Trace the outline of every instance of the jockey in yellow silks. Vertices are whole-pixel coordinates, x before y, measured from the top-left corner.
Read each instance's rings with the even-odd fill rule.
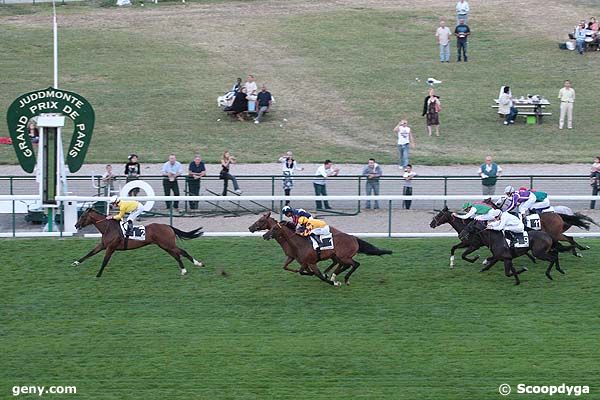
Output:
[[[324,221],[318,219],[308,218],[303,216],[298,219],[298,227],[296,233],[302,236],[306,236],[313,235],[318,239],[320,235],[330,235],[330,230],[328,224]],[[316,241],[320,244],[321,240]]]
[[[122,200],[116,196],[111,196],[110,203],[114,205],[119,207],[119,213],[114,216],[107,216],[107,219],[114,219],[120,222],[124,217],[126,213],[127,215],[126,220],[128,224],[126,236],[131,236],[133,229],[133,223],[137,217],[139,217],[144,211],[144,206],[139,202],[135,200]]]

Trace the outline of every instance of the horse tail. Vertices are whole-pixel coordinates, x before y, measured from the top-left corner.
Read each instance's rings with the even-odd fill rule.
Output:
[[[359,245],[358,253],[381,256],[387,254],[392,254],[392,250],[380,249],[373,245],[365,241],[358,238],[356,238],[357,241]]]
[[[170,226],[174,232],[177,237],[183,239],[193,239],[202,236],[204,232],[202,231],[202,227],[200,227],[194,230],[188,232],[182,231],[172,226]]]
[[[599,226],[593,219],[587,216],[580,213],[576,213],[573,215],[559,214],[565,223],[579,228],[584,229],[589,231],[591,223],[592,224]]]

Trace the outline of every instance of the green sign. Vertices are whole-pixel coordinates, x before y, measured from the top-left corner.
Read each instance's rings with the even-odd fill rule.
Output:
[[[32,143],[28,133],[28,123],[31,118],[43,113],[59,113],[71,119],[74,124],[74,132],[68,149],[66,153],[66,163],[72,173],[78,171],[82,165],[91,140],[95,119],[93,108],[87,100],[78,94],[50,87],[49,88],[35,91],[21,95],[10,105],[7,115],[7,120],[10,136],[20,164],[25,171],[31,173],[34,169],[36,161]]]

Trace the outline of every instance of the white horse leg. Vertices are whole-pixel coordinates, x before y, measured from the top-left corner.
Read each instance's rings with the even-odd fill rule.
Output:
[[[195,259],[193,259],[193,261],[194,265],[199,267],[203,267],[204,265],[203,263]]]
[[[182,269],[181,270],[181,276],[183,276],[187,274],[187,270],[184,268]]]
[[[455,256],[453,255],[451,255],[450,260],[450,268],[454,268],[455,264]]]

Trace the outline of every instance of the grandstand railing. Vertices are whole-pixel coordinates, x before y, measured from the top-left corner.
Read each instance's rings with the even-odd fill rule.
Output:
[[[326,196],[284,196],[280,195],[271,196],[248,195],[250,196],[237,196],[234,201],[243,202],[259,201],[280,202],[288,200],[296,202],[321,200],[355,202],[377,199],[381,202],[387,202],[388,223],[386,232],[349,232],[357,236],[374,237],[455,237],[456,233],[408,232],[393,232],[392,215],[395,209],[394,204],[405,200],[417,201],[421,200],[448,201],[482,200],[484,196],[480,195],[416,195],[412,196],[394,195],[367,196],[363,195],[338,196],[334,195]],[[214,196],[137,196],[135,200],[144,201],[150,200],[157,201],[214,201]],[[13,221],[12,232],[0,232],[0,237],[51,236],[73,236],[62,231],[62,225],[59,224],[59,232],[48,233],[42,232],[16,232],[15,221],[15,213],[13,213]],[[61,203],[69,201],[82,202],[107,202],[110,198],[106,196],[57,196],[56,200]],[[600,202],[600,196],[582,195],[552,195],[548,197],[552,202],[563,201],[586,201],[595,200]],[[15,201],[30,200],[39,200],[39,196],[31,195],[0,195],[0,201],[9,201],[13,203],[13,210]],[[254,234],[245,232],[207,232],[206,236],[255,236],[260,234]],[[573,232],[572,236],[583,237],[600,237],[600,232]],[[174,216],[172,207],[169,211],[170,222],[172,225]],[[86,235],[86,237],[98,237],[98,234]]]

